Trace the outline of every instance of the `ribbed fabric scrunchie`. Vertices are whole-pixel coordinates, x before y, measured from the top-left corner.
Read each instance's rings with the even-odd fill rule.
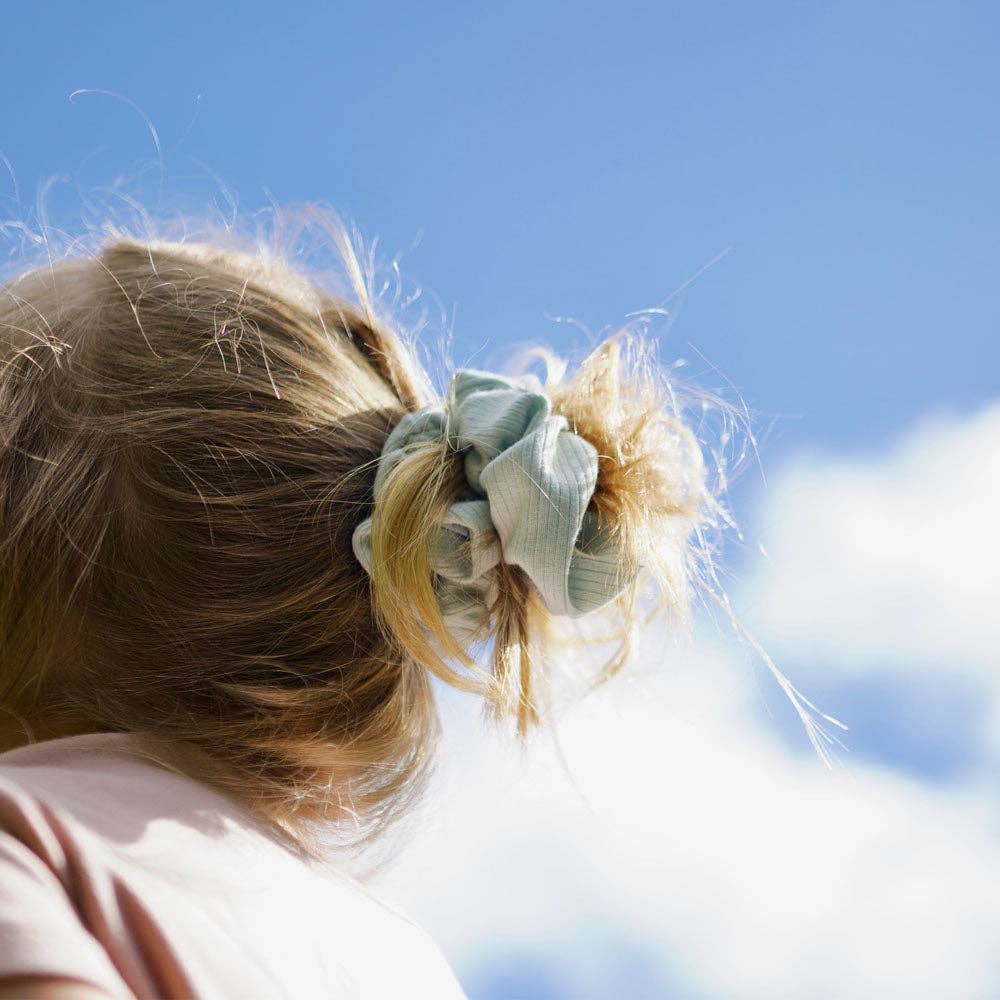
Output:
[[[576,617],[601,607],[620,593],[635,578],[635,568],[626,564],[607,533],[598,529],[596,513],[588,508],[597,481],[598,455],[593,445],[569,429],[566,417],[551,414],[551,404],[532,375],[515,380],[464,368],[454,373],[443,407],[429,406],[405,415],[385,441],[374,484],[375,498],[392,470],[418,443],[447,441],[449,448],[465,453],[466,492],[449,507],[431,563],[439,602],[448,629],[460,642],[469,639],[482,624],[492,598],[490,572],[501,559],[524,570],[551,614]],[[372,521],[369,516],[352,534],[353,549],[360,563],[370,573]]]

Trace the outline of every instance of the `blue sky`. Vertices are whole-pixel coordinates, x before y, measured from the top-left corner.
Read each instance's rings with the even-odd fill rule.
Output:
[[[754,407],[781,417],[774,449],[804,441],[858,445],[883,443],[915,414],[934,406],[967,409],[994,392],[1000,288],[995,276],[1000,214],[996,5],[984,3],[628,4],[613,12],[607,4],[292,4],[278,15],[270,4],[49,4],[43,20],[24,4],[7,13],[0,51],[6,81],[1,140],[27,198],[51,174],[68,172],[88,183],[103,181],[153,154],[140,120],[126,105],[95,97],[67,100],[77,87],[119,91],[141,107],[158,128],[175,189],[206,166],[218,173],[248,211],[264,204],[266,187],[278,201],[327,199],[394,251],[423,240],[406,261],[407,270],[457,309],[456,342],[469,351],[517,336],[561,340],[545,314],[571,315],[595,329],[665,299],[718,254],[732,250],[672,304],[678,312],[670,347],[697,363],[689,342],[726,373]]]
[[[908,498],[927,497],[925,521],[949,513],[933,497],[942,477],[961,478],[969,466],[905,458],[921,440],[960,455],[965,442],[992,441],[992,424],[977,417],[999,393],[1000,260],[1000,8],[985,2],[676,3],[288,4],[281,8],[251,1],[240,4],[21,4],[5,12],[0,44],[0,149],[10,161],[18,188],[0,173],[0,217],[17,217],[53,177],[48,203],[60,219],[71,220],[84,193],[140,169],[156,155],[138,106],[157,129],[166,168],[165,197],[208,208],[234,196],[245,216],[270,202],[325,201],[359,224],[451,318],[457,361],[502,364],[512,342],[541,341],[577,353],[586,343],[577,328],[551,319],[570,316],[596,333],[639,309],[666,305],[663,356],[684,358],[703,387],[731,386],[757,413],[765,470],[779,485],[767,490],[754,472],[732,494],[748,540],[730,555],[747,587],[742,604],[809,693],[853,723],[856,766],[894,775],[916,815],[1000,760],[985,748],[996,697],[978,648],[908,642],[903,632],[880,632],[861,614],[865,604],[925,625],[924,608],[950,607],[944,595],[900,583],[898,547],[859,571],[825,572],[848,545],[879,549],[838,514],[867,497],[881,497],[889,526]],[[484,997],[503,996],[566,997],[564,972],[547,952],[512,947],[518,969],[505,972],[493,953],[464,965]],[[630,940],[615,923],[618,963],[641,978],[651,953],[664,958],[645,978],[650,995],[711,996],[722,986],[679,967],[672,929],[661,944]],[[748,710],[802,767],[802,739],[761,679],[762,693]],[[948,579],[944,546],[908,572],[913,579]],[[840,507],[827,506],[820,473],[804,478],[803,465],[833,474],[846,491]],[[813,631],[788,634],[779,609],[794,605]],[[922,437],[921,426],[936,419],[956,421],[949,431]],[[832,527],[820,542],[808,527],[810,510]],[[772,549],[773,572],[759,568],[757,541]],[[985,608],[997,593],[985,583],[969,585]],[[794,602],[800,591],[824,595],[822,607]],[[79,87],[113,91],[128,100],[92,94],[69,98]],[[833,622],[858,637],[845,652]],[[142,188],[154,213],[158,188],[146,178]],[[813,576],[795,558],[812,552]]]

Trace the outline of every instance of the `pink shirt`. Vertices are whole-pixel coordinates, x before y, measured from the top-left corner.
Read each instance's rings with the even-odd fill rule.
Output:
[[[424,998],[459,1000],[465,996],[437,947],[416,925],[372,896],[357,881],[297,857],[246,809],[210,787],[144,758],[141,736],[94,734],[42,742],[0,754],[0,978],[35,974],[65,976],[96,985],[115,997],[280,998]]]

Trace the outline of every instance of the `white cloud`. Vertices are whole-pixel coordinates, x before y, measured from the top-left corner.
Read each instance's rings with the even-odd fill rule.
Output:
[[[1000,681],[1000,402],[966,421],[939,417],[925,421],[906,435],[889,455],[862,460],[815,454],[802,454],[779,475],[763,496],[764,507],[758,531],[771,558],[771,568],[762,570],[751,591],[750,615],[776,636],[837,652],[842,663],[870,669],[874,657],[932,664],[982,672]]]
[[[520,759],[503,739],[484,734],[468,711],[450,716],[449,750],[440,787],[429,803],[422,829],[385,885],[436,936],[461,971],[510,949],[546,954],[571,978],[589,929],[600,924],[615,938],[626,932],[660,957],[664,970],[700,992],[740,1000],[786,998],[982,998],[996,996],[1000,947],[1000,847],[993,817],[981,803],[873,768],[828,772],[809,757],[790,757],[754,718],[752,690],[740,682],[747,666],[718,654],[674,653],[663,676],[617,684],[574,711],[563,726],[563,746],[577,790],[542,745]],[[568,979],[565,996],[581,996]]]
[[[591,996],[582,980],[600,964],[601,940],[633,939],[661,963],[665,980],[686,983],[677,996],[722,996],[730,1000],[995,998],[1000,982],[1000,823],[995,801],[969,787],[930,786],[885,768],[855,761],[830,773],[809,756],[790,754],[761,718],[750,653],[731,648],[670,644],[653,634],[635,668],[569,714],[561,731],[575,789],[544,744],[520,758],[503,739],[482,730],[474,707],[458,696],[445,700],[448,742],[440,781],[401,857],[382,883],[439,940],[461,973],[489,958],[519,950],[549,957],[568,997]],[[999,531],[991,515],[1000,499],[1000,406],[964,423],[936,421],[916,429],[883,461],[798,460],[767,494],[773,566],[755,585],[753,606],[802,642],[839,648],[845,664],[872,651],[898,661],[901,654],[990,677],[983,664],[996,645],[995,584],[990,565]]]

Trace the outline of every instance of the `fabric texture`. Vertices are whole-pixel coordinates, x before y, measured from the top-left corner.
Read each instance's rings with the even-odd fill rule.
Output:
[[[501,559],[524,569],[551,614],[578,617],[607,604],[635,578],[636,569],[625,564],[609,533],[598,529],[596,513],[589,508],[598,477],[598,453],[592,444],[569,429],[566,417],[552,413],[551,403],[533,375],[515,379],[463,368],[454,373],[443,407],[428,406],[404,416],[385,442],[373,489],[377,498],[390,475],[413,449],[421,444],[446,442],[451,449],[464,453],[467,492],[449,507],[431,563],[442,613],[450,631],[460,639],[470,639],[483,622],[491,599],[490,572]],[[372,520],[370,516],[357,527],[352,538],[355,555],[369,573],[372,566]]]
[[[115,998],[324,998],[460,1000],[465,996],[440,952],[423,931],[350,878],[293,852],[242,806],[196,780],[153,761],[141,735],[97,734],[46,741],[0,755],[0,979],[34,975],[64,977],[96,986]]]

